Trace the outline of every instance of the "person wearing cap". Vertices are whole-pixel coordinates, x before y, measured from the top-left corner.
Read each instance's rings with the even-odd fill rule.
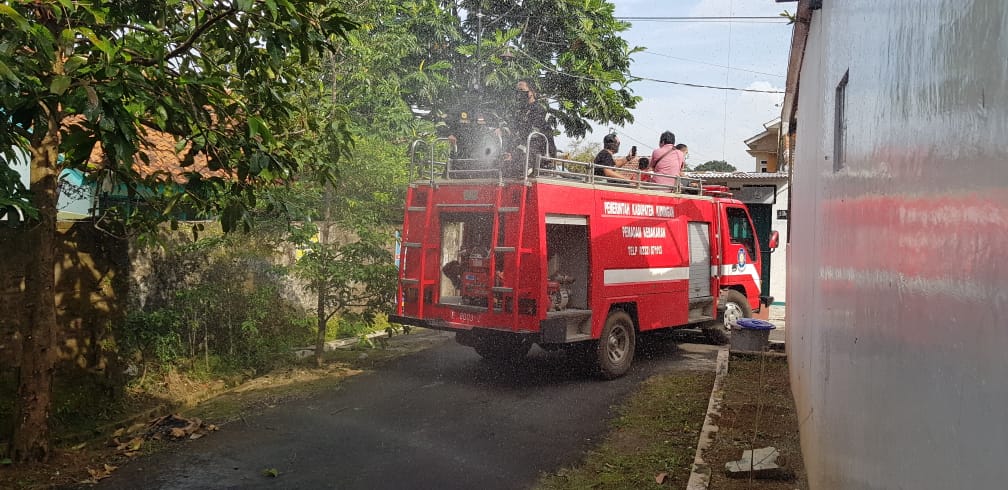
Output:
[[[615,154],[619,151],[620,143],[619,139],[615,133],[610,133],[604,137],[603,142],[604,147],[596,156],[594,162],[594,175],[601,177],[607,177],[613,179],[627,180],[625,177],[616,171],[617,168],[621,168],[627,164],[637,164],[637,156],[623,157],[615,157]]]

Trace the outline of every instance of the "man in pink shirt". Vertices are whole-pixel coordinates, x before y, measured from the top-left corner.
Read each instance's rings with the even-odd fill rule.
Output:
[[[669,131],[664,131],[660,137],[660,146],[652,152],[651,159],[651,164],[656,174],[653,179],[654,183],[669,185],[676,185],[676,177],[681,174],[684,164],[684,154],[675,148],[675,137],[673,133]]]

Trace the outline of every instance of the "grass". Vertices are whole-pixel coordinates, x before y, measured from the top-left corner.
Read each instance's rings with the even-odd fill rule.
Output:
[[[684,488],[688,480],[697,442],[704,418],[714,377],[713,372],[685,371],[657,376],[650,379],[618,410],[619,416],[613,421],[611,431],[603,443],[588,453],[585,459],[579,466],[562,469],[554,474],[543,475],[537,488],[544,490],[603,488],[612,489]],[[655,479],[664,473],[662,484]]]
[[[781,490],[807,489],[798,433],[798,422],[789,383],[787,358],[781,357],[733,355],[729,362],[729,371],[726,379],[723,405],[715,439],[705,458],[712,470],[710,485],[711,490],[740,490],[744,489]],[[732,479],[727,477],[724,470],[725,463],[740,459],[743,451],[768,446],[776,447],[781,455],[777,461],[793,477],[783,480],[766,480]]]

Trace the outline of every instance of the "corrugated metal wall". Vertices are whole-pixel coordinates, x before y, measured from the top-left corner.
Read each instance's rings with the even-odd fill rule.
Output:
[[[915,489],[1004,488],[1008,483],[1008,422],[1008,236],[1008,2],[990,0],[902,1],[825,1],[822,10],[814,12],[801,74],[792,194],[787,328],[792,384],[799,412],[805,461],[812,488],[900,488]],[[843,145],[844,162],[836,166],[837,144]],[[843,92],[847,101],[838,107],[837,94]],[[841,108],[846,120],[835,120]],[[846,72],[847,86],[838,90]]]
[[[689,299],[711,296],[711,264],[709,224],[701,222],[689,222],[688,227],[688,237],[690,253],[689,280]]]

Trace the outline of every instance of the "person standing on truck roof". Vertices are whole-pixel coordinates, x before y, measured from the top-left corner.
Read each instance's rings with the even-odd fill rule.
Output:
[[[677,181],[677,177],[681,174],[684,164],[684,155],[675,147],[675,135],[670,131],[666,131],[661,134],[659,142],[659,148],[655,149],[651,156],[652,165],[656,174],[653,179],[653,183],[668,185],[674,185]]]
[[[619,151],[620,143],[619,139],[614,132],[605,136],[603,140],[603,149],[596,156],[594,160],[595,169],[594,174],[601,177],[608,177],[612,179],[626,180],[625,177],[617,172],[615,168],[621,168],[627,164],[637,164],[637,156],[627,157],[629,158],[622,157],[616,158],[615,154]]]
[[[528,136],[534,132],[542,133],[546,138],[545,145],[541,138],[533,141],[533,154],[544,154],[551,157],[556,157],[556,149],[553,140],[552,129],[547,120],[547,112],[545,107],[538,102],[537,95],[531,84],[525,80],[519,80],[515,86],[517,109],[513,134],[518,145],[526,145]]]

